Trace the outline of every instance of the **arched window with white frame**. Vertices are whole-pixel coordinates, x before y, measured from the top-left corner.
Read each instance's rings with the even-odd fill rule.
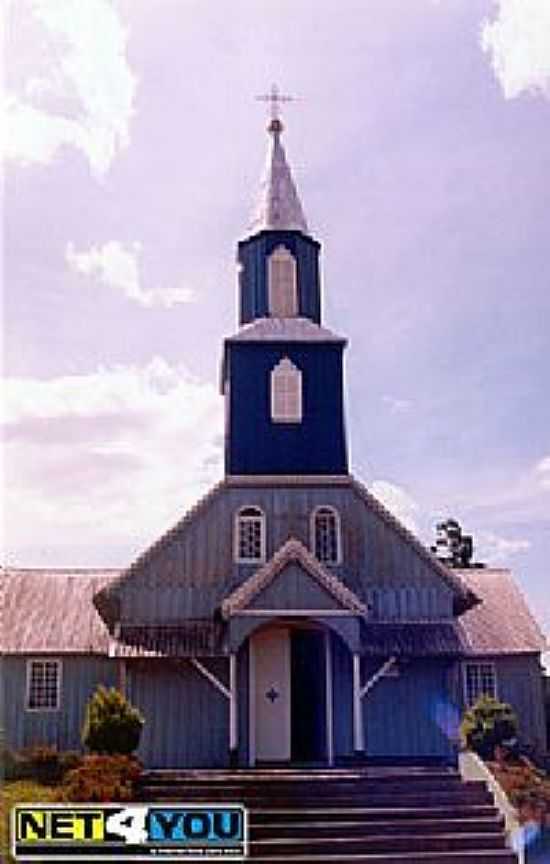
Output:
[[[282,245],[278,245],[268,258],[268,286],[269,308],[270,315],[274,317],[295,317],[298,313],[297,282],[297,270],[295,257]]]
[[[301,423],[303,415],[302,394],[302,372],[292,362],[288,357],[283,357],[271,372],[271,418],[274,423]]]
[[[311,541],[312,551],[320,562],[327,564],[340,564],[342,559],[342,550],[340,516],[337,510],[333,506],[323,505],[318,507],[313,511],[311,519]]]
[[[236,563],[260,563],[265,561],[265,516],[262,510],[255,506],[245,506],[238,511],[235,522],[234,555]]]

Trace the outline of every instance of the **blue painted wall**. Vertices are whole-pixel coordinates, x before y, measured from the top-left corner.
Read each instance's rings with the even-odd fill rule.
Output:
[[[227,372],[229,383],[225,470],[227,474],[241,475],[268,474],[346,474],[348,469],[343,400],[343,345],[331,343],[265,343],[229,343],[227,351]],[[294,424],[272,423],[270,413],[270,372],[285,355],[302,371],[303,409],[303,422]]]
[[[277,246],[284,245],[293,255],[297,261],[298,302],[299,314],[320,324],[321,317],[320,285],[319,274],[319,243],[298,231],[264,231],[239,243],[238,248],[238,260],[241,268],[239,275],[240,310],[240,324],[246,324],[254,319],[269,316],[267,278],[267,259]]]
[[[86,703],[98,685],[117,686],[117,662],[101,656],[71,656],[62,656],[62,682],[60,711],[27,711],[25,706],[26,690],[26,656],[8,656],[3,659],[2,687],[3,691],[3,721],[6,731],[6,745],[14,751],[34,744],[48,744],[60,750],[81,749],[80,735],[84,717]],[[41,655],[33,655],[36,660]]]

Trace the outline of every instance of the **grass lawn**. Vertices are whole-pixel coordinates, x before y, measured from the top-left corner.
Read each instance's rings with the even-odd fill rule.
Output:
[[[14,860],[9,853],[10,840],[9,831],[9,821],[11,809],[15,804],[28,802],[40,803],[54,800],[56,793],[56,788],[39,784],[33,781],[23,780],[24,781],[6,782],[2,783],[0,794],[2,812],[0,822],[0,861],[12,864]]]

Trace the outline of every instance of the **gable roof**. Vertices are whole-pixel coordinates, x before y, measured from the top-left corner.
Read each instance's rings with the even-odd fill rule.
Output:
[[[548,642],[531,612],[522,593],[509,570],[480,568],[458,571],[462,579],[481,600],[479,604],[465,613],[459,620],[469,651],[474,654],[491,654],[540,652],[548,649]]]
[[[455,613],[459,614],[479,603],[480,599],[471,585],[462,579],[461,575],[462,571],[452,570],[439,561],[418,538],[401,523],[363,484],[354,477],[350,476],[350,484],[367,506],[379,515],[382,520],[401,536],[404,541],[417,552],[417,554],[431,566],[454,593],[456,598],[455,607]]]
[[[337,577],[328,571],[310,551],[298,540],[291,537],[266,563],[222,601],[221,608],[222,616],[227,619],[248,606],[252,600],[266,588],[289,563],[296,562],[325,590],[338,601],[342,607],[360,615],[367,615],[367,606]]]
[[[108,630],[92,602],[95,592],[112,583],[118,574],[115,570],[79,570],[58,569],[54,570],[20,569],[14,568],[0,571],[1,603],[0,653],[108,653],[110,639]]]

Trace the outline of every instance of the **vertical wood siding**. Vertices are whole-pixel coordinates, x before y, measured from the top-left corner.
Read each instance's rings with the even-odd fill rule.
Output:
[[[363,600],[371,605],[373,620],[409,620],[447,618],[452,617],[452,591],[415,550],[374,512],[370,510],[351,487],[312,487],[304,488],[246,488],[232,487],[221,490],[192,521],[180,528],[122,587],[122,620],[138,623],[158,623],[183,617],[198,618],[210,616],[226,594],[256,571],[258,565],[238,565],[233,562],[234,518],[239,509],[246,505],[258,506],[266,513],[266,553],[268,560],[291,535],[311,549],[310,518],[315,507],[326,504],[336,507],[341,515],[343,550],[342,565],[330,568]]]
[[[62,682],[60,711],[27,711],[25,706],[26,690],[26,657],[17,656],[3,657],[3,707],[7,746],[13,750],[36,744],[48,744],[60,750],[81,748],[81,733],[86,703],[98,685],[116,686],[116,663],[106,658],[91,656],[62,656]]]
[[[448,662],[438,660],[411,660],[397,678],[390,677],[381,679],[365,697],[363,701],[364,728],[367,754],[377,757],[438,758],[449,760],[454,759],[460,708],[449,699],[447,683]],[[363,664],[363,677],[366,681],[382,664],[383,658]]]
[[[131,661],[128,665],[128,697],[143,713],[146,720],[138,754],[146,766],[155,768],[188,767],[223,767],[228,763],[229,705],[227,698],[187,661],[144,661]],[[227,683],[227,660],[208,660],[205,665],[223,682]]]

